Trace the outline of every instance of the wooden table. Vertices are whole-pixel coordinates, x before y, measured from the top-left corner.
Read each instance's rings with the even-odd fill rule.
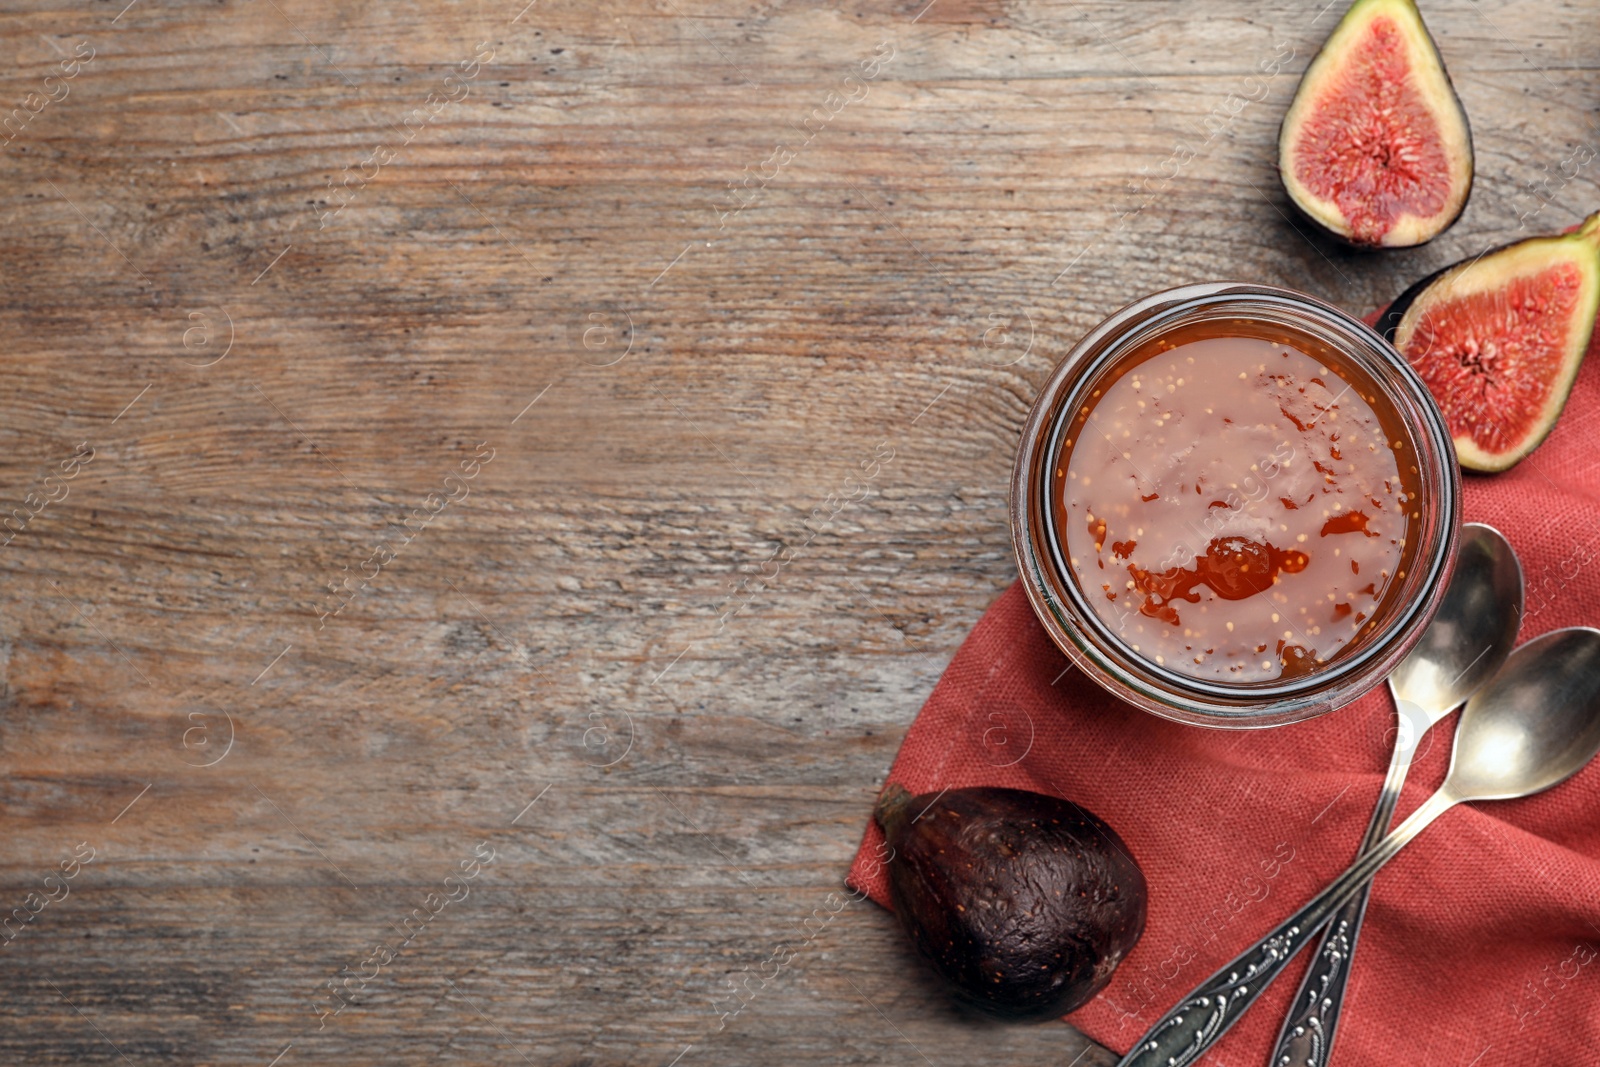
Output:
[[[0,958],[0,1060],[8,1064],[1080,1064],[1114,1060],[1065,1026],[1002,1027],[959,1016],[914,965],[888,915],[865,903],[805,926],[836,889],[898,741],[962,637],[1013,576],[1005,507],[1014,437],[1040,381],[1078,334],[1126,299],[1172,284],[1227,276],[1292,284],[1364,312],[1425,272],[1530,229],[1561,229],[1596,205],[1594,169],[1569,163],[1594,136],[1596,7],[1507,0],[1427,6],[1477,136],[1478,182],[1464,219],[1430,247],[1380,256],[1353,255],[1302,235],[1274,175],[1276,127],[1301,71],[1340,12],[1309,4],[927,0],[856,3],[373,2],[116,0],[10,9],[1,19],[11,113],[3,156],[3,502],[10,516],[0,628],[5,906],[29,913]]]

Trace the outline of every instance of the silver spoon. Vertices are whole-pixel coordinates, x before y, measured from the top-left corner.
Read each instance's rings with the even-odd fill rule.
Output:
[[[1370,850],[1388,832],[1393,811],[1423,735],[1493,677],[1513,650],[1524,604],[1523,572],[1511,544],[1496,529],[1481,523],[1462,527],[1457,565],[1436,614],[1417,645],[1387,680],[1396,704],[1398,731],[1389,768],[1358,855]],[[1284,1022],[1270,1064],[1274,1067],[1327,1067],[1361,925],[1370,894],[1370,883],[1333,916]]]
[[[1405,821],[1304,906],[1256,944],[1217,971],[1161,1018],[1119,1063],[1118,1067],[1187,1067],[1209,1048],[1241,1015],[1331,916],[1372,879],[1379,869],[1444,811],[1461,802],[1519,798],[1548,789],[1580,770],[1600,749],[1600,629],[1573,628],[1549,632],[1517,649],[1494,679],[1465,704],[1456,733],[1449,772],[1442,786]]]

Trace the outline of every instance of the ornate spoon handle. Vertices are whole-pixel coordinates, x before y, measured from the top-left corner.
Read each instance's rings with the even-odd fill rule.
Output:
[[[1333,916],[1287,1015],[1269,1063],[1270,1067],[1327,1067],[1331,1052],[1360,930],[1371,891],[1370,881]],[[1399,702],[1398,711],[1399,730],[1386,777],[1358,854],[1365,854],[1384,837],[1422,735],[1432,723],[1424,711]]]
[[[1370,894],[1370,884],[1335,915],[1326,928],[1323,938],[1279,1035],[1276,1049],[1270,1061],[1271,1067],[1326,1067],[1330,1056],[1359,930]]]
[[[1458,801],[1445,788],[1427,800],[1408,820],[1338,877],[1328,887],[1261,940],[1218,971],[1180,1001],[1137,1042],[1117,1067],[1186,1067],[1200,1057],[1240,1016],[1334,913],[1368,884],[1379,868],[1433,820]]]

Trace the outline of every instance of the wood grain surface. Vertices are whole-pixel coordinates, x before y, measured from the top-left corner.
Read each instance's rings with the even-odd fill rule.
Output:
[[[1364,313],[1422,274],[1528,229],[1562,229],[1594,207],[1600,4],[1445,0],[1425,7],[1474,126],[1479,172],[1465,217],[1431,246],[1377,257],[1305,237],[1274,176],[1275,131],[1296,82],[1341,8],[1238,0],[861,0],[852,4],[683,0],[217,0],[10,4],[0,16],[0,212],[0,513],[9,513],[0,617],[0,893],[26,916],[0,951],[0,1061],[9,1064],[1027,1064],[1102,1067],[1115,1059],[1065,1026],[1001,1027],[958,1015],[913,964],[888,914],[854,902],[823,923],[897,743],[962,637],[1013,576],[1005,506],[1015,436],[1037,386],[1078,334],[1125,301],[1167,285],[1226,277],[1294,285]]]

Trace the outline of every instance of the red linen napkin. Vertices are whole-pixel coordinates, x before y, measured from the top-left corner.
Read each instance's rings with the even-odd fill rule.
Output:
[[[1257,731],[1219,731],[1176,724],[1124,705],[1071,666],[1039,626],[1019,585],[1013,585],[985,614],[952,661],[912,726],[886,779],[919,793],[979,784],[1024,788],[1072,799],[1112,825],[1143,867],[1150,889],[1147,931],[1103,992],[1068,1019],[1113,1051],[1124,1052],[1189,989],[1293,912],[1352,861],[1381,785],[1392,746],[1395,716],[1386,687],[1339,711],[1296,725]],[[1335,1049],[1334,1067],[1401,1064],[1429,1067],[1517,1067],[1600,1064],[1600,764],[1548,792],[1520,800],[1460,806],[1441,817],[1377,876]],[[1548,440],[1520,465],[1502,475],[1465,477],[1465,520],[1494,524],[1519,552],[1528,582],[1521,641],[1557,627],[1600,624],[1600,358],[1592,346],[1563,417]],[[1299,959],[1201,1061],[1211,1067],[1263,1065],[1307,963]],[[1455,717],[1432,731],[1408,780],[1396,817],[1408,815],[1445,777]],[[847,881],[887,907],[887,881],[876,862],[883,836],[870,820]]]

